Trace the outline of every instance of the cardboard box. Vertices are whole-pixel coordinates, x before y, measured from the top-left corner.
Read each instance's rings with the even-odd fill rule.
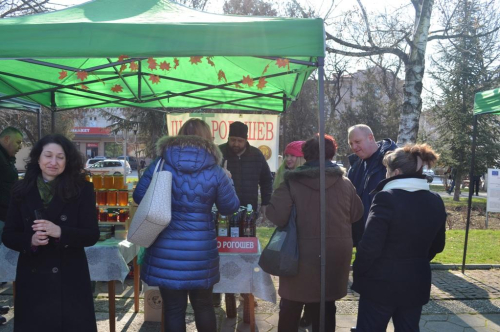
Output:
[[[143,282],[144,300],[144,321],[161,322],[162,308],[162,300],[160,292],[158,287],[151,287]]]

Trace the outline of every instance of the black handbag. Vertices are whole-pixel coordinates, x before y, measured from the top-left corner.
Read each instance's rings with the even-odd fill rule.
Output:
[[[297,216],[295,203],[294,202],[287,225],[282,228],[276,228],[264,250],[262,252],[259,261],[259,266],[266,272],[272,275],[279,276],[294,276],[298,274],[299,254],[297,235],[296,216]]]

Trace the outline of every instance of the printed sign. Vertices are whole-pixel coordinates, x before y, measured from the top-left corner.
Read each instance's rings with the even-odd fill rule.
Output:
[[[496,169],[488,169],[487,186],[487,212],[500,212],[500,170]]]
[[[219,252],[230,253],[258,253],[258,239],[255,237],[217,237],[217,244]]]
[[[214,141],[218,145],[228,142],[229,127],[232,122],[239,121],[245,123],[248,127],[248,140],[249,144],[259,149],[264,155],[269,165],[271,172],[275,172],[279,166],[278,164],[279,144],[279,119],[278,115],[244,114],[214,113],[183,113],[179,114],[167,114],[167,120],[169,135],[176,136],[183,123],[192,118],[199,118],[205,121],[210,127]]]

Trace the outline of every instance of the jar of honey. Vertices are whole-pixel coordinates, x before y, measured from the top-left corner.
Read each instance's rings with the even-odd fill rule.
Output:
[[[103,188],[102,175],[100,174],[93,174],[92,176],[92,180],[95,190]]]
[[[123,190],[123,189],[118,191],[118,205],[121,206],[127,206],[128,204],[128,190]]]
[[[116,222],[117,220],[117,213],[113,212],[108,212],[108,221],[112,221]]]
[[[108,211],[104,209],[101,209],[99,215],[99,221],[103,222],[108,221]]]
[[[91,179],[89,174],[85,174],[85,181],[90,182]]]
[[[106,189],[100,189],[96,191],[96,201],[98,205],[107,205],[107,193]]]
[[[128,218],[128,210],[124,209],[122,209],[119,211],[119,215],[118,217],[120,222],[125,222]]]
[[[113,179],[113,175],[104,175],[104,188],[107,189],[113,189],[113,184],[114,186]]]
[[[117,204],[117,190],[115,189],[111,189],[107,191],[107,205],[112,206],[116,206]]]
[[[115,174],[117,175],[113,175],[113,182],[114,180],[113,188],[118,190],[123,188],[123,186],[124,178],[122,174]]]

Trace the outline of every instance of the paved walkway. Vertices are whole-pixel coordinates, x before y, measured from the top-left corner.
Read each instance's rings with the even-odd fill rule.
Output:
[[[420,325],[422,331],[450,332],[459,331],[500,331],[500,269],[470,270],[463,276],[460,271],[452,270],[433,270],[432,301],[424,307]],[[144,321],[143,302],[141,298],[141,312],[137,314],[133,313],[133,303],[131,281],[127,280],[124,286],[117,284],[117,331],[144,332],[160,332],[160,323]],[[358,295],[350,290],[345,298],[337,302],[337,331],[349,331],[351,326],[355,326]],[[277,331],[278,313],[278,305],[258,300],[256,312],[257,331]],[[97,284],[95,305],[99,332],[109,332],[109,326],[107,304],[106,282]],[[242,307],[238,306],[238,318],[232,319],[225,318],[224,305],[216,311],[218,319],[219,332],[249,331],[248,325],[242,322]],[[12,305],[12,285],[8,284],[0,290],[0,305]],[[0,332],[13,332],[13,309],[7,316],[8,322],[0,327]],[[187,315],[188,325],[188,331],[196,331],[192,309],[189,306]],[[386,331],[394,331],[391,324]],[[302,329],[301,332],[312,331],[309,329]],[[275,278],[276,286],[279,281]]]

